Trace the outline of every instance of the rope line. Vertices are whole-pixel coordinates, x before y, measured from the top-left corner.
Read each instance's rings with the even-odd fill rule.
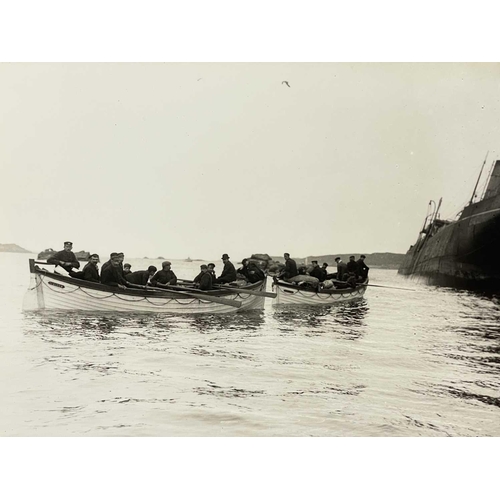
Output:
[[[59,291],[56,289],[51,287],[51,290],[56,293],[63,294],[68,294],[73,293],[80,290],[88,296],[94,299],[101,300],[108,299],[113,296],[123,301],[131,303],[138,303],[144,301],[146,301],[152,305],[161,307],[166,305],[172,302],[182,305],[189,305],[197,301],[202,302],[202,300],[197,298],[187,299],[180,299],[174,298],[166,299],[165,302],[161,303],[152,302],[149,297],[144,296],[137,299],[128,299],[113,292],[106,296],[97,297],[89,293],[83,288],[79,285],[72,285],[77,287],[73,290],[69,291]],[[48,286],[49,284],[44,281],[45,276],[40,276],[40,281],[38,285],[30,290],[33,290],[42,284],[42,282]],[[189,302],[185,301],[189,300]]]

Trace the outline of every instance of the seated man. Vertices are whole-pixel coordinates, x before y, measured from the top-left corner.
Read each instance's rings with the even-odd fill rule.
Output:
[[[138,285],[143,285],[143,286],[147,285],[151,278],[152,278],[158,269],[154,266],[149,266],[147,270],[142,270],[129,273],[125,275],[125,279],[130,283]]]
[[[171,262],[165,260],[162,264],[162,270],[157,272],[151,279],[151,283],[154,287],[158,284],[177,285],[177,278],[175,274],[171,269]]]
[[[69,275],[75,278],[98,283],[100,282],[99,275],[99,270],[97,265],[99,261],[99,254],[92,254],[89,258],[89,262],[85,265],[82,271],[75,272],[73,271],[69,271]]]
[[[263,271],[257,264],[253,262],[249,262],[248,265],[248,272],[249,276],[248,281],[251,283],[256,283],[259,281],[264,280],[266,276]]]
[[[358,273],[358,265],[355,259],[355,256],[351,256],[349,257],[349,261],[347,264],[347,272],[350,273],[354,273],[357,277]]]
[[[319,280],[322,282],[326,280],[328,275],[327,267],[328,269],[328,263],[323,263],[321,268],[322,278]]]
[[[316,260],[312,260],[312,266],[313,266],[310,272],[309,271],[309,275],[317,278],[320,282],[324,280],[324,278],[323,273]]]
[[[123,272],[124,276],[125,276],[131,273],[131,265],[127,263],[125,263],[123,267]]]
[[[111,264],[101,270],[101,283],[110,286],[116,286],[122,289],[126,289],[129,283],[125,279],[123,275],[123,271],[121,267],[120,257],[116,254],[111,260]]]
[[[295,260],[291,259],[289,253],[284,253],[285,264],[285,268],[281,271],[278,277],[286,281],[298,275],[297,266]]]
[[[222,273],[214,282],[220,284],[225,283],[229,283],[234,281],[237,279],[236,272],[234,265],[230,262],[228,254],[223,254],[222,259],[224,266]]]
[[[201,290],[212,290],[212,276],[209,270],[207,265],[204,264],[200,266],[200,271],[199,275],[195,278],[195,282],[197,286]]]
[[[72,242],[66,241],[64,244],[64,249],[58,252],[51,257],[47,258],[47,263],[61,266],[64,269],[69,272],[74,268],[80,269],[80,264],[72,250],[73,245]]]
[[[216,267],[214,263],[209,263],[208,266],[208,270],[210,273],[212,277],[212,280],[215,281],[216,277],[215,271],[215,267]]]

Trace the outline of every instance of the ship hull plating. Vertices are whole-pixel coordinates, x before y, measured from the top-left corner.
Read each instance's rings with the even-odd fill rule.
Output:
[[[500,196],[497,195],[465,207],[459,220],[448,224],[438,229],[433,235],[431,230],[427,235],[420,237],[416,244],[410,248],[398,272],[403,275],[409,276],[425,280],[428,284],[474,290],[493,292],[500,292]]]

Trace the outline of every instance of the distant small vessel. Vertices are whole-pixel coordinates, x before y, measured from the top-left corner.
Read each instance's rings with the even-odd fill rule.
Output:
[[[188,257],[183,261],[188,262],[193,262],[193,260],[189,257]]]
[[[368,279],[363,283],[358,284],[355,288],[313,290],[301,287],[298,285],[282,281],[275,279],[273,283],[273,291],[277,293],[276,297],[273,301],[273,305],[289,304],[298,305],[332,305],[338,303],[356,300],[362,298],[368,285]]]
[[[497,160],[491,170],[487,185],[480,200],[475,202],[477,187],[481,176],[483,165],[469,204],[462,210],[459,219],[453,221],[440,219],[439,214],[442,198],[437,206],[433,200],[428,205],[435,208],[426,218],[417,240],[409,249],[398,271],[401,275],[422,277],[428,284],[474,290],[496,292],[500,291],[500,160]]]

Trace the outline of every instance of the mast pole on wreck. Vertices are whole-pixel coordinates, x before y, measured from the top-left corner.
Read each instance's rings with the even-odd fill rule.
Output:
[[[486,162],[489,151],[486,154],[486,156],[481,168],[480,173],[478,178],[473,192],[470,200],[469,205],[473,203],[473,202],[478,185],[481,177],[484,166]]]

